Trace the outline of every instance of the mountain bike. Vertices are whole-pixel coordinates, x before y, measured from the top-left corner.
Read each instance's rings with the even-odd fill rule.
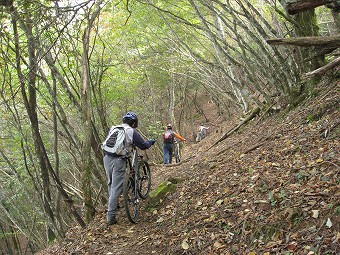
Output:
[[[139,155],[135,146],[133,146],[132,154],[127,160],[127,168],[125,174],[123,186],[123,194],[125,211],[128,218],[131,223],[137,223],[139,212],[139,204],[141,200],[145,200],[148,196],[151,186],[151,174],[149,164],[144,160],[142,155]]]
[[[175,140],[174,143],[174,156],[177,164],[178,163],[181,161],[180,145],[180,141],[179,140]]]

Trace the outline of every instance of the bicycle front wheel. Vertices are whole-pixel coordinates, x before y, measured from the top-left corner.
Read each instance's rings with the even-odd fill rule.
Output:
[[[139,179],[138,183],[139,189],[138,189],[140,197],[145,200],[148,196],[149,192],[151,188],[151,173],[149,165],[146,161],[141,161],[138,167],[139,174],[138,172],[138,175]]]
[[[138,218],[139,204],[138,198],[136,195],[134,178],[131,176],[130,171],[126,171],[123,186],[123,191],[124,205],[126,213],[128,218],[131,223],[136,223]]]

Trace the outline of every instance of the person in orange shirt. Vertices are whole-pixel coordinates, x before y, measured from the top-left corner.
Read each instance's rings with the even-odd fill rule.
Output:
[[[172,125],[170,124],[169,123],[166,127],[166,130],[164,134],[163,135],[163,141],[164,139],[163,148],[164,160],[164,164],[171,164],[172,162],[173,149],[174,143],[174,139],[175,137],[183,141],[187,140],[186,139],[173,131],[172,129]]]

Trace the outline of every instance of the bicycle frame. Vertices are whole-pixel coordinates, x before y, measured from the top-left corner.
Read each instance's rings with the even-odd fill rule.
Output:
[[[151,184],[151,175],[149,166],[146,161],[144,161],[142,155],[138,155],[137,148],[133,145],[132,155],[127,159],[128,163],[127,168],[124,179],[123,189],[124,203],[126,213],[128,218],[130,222],[135,223],[137,222],[139,207],[139,203],[141,199],[146,199],[150,190]],[[144,186],[146,183],[146,187]]]
[[[138,198],[137,185],[138,176],[136,176],[138,171],[136,170],[138,170],[138,166],[137,151],[135,147],[133,147],[133,152],[131,166],[130,166],[133,171],[133,177],[134,183],[135,197]]]
[[[174,147],[174,154],[176,162],[177,163],[179,163],[181,161],[180,146],[180,142],[179,140],[175,140],[174,143],[175,147],[174,145],[175,149]]]
[[[136,162],[138,161],[137,158],[137,150],[135,146],[133,146],[133,150],[132,157],[128,157],[130,158],[127,159],[130,160],[131,165],[134,170],[137,170],[135,169],[137,165]],[[131,159],[131,158],[132,158],[132,162]]]
[[[133,145],[132,155],[131,159],[127,159],[130,160],[130,171],[133,170],[133,177],[132,175],[134,182],[134,193],[136,201],[134,201],[138,203],[140,198],[138,190],[138,177],[139,179],[138,172],[139,174],[138,167],[138,159],[137,148]]]

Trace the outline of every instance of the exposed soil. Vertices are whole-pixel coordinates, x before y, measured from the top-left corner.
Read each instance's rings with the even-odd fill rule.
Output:
[[[340,121],[339,108],[340,97],[339,86],[317,97],[311,99],[288,113],[283,112],[264,118],[257,117],[222,142],[209,149],[223,134],[242,121],[213,122],[209,130],[208,137],[199,143],[187,143],[183,150],[184,162],[168,167],[152,165],[153,187],[170,177],[179,177],[182,181],[178,183],[175,191],[167,196],[156,208],[148,209],[143,205],[138,224],[130,224],[125,215],[124,209],[120,209],[117,225],[106,227],[105,218],[105,208],[99,208],[94,220],[85,230],[78,227],[71,228],[65,239],[52,245],[39,254],[120,254],[124,255],[175,254],[332,254],[340,254],[340,143],[339,139]]]

